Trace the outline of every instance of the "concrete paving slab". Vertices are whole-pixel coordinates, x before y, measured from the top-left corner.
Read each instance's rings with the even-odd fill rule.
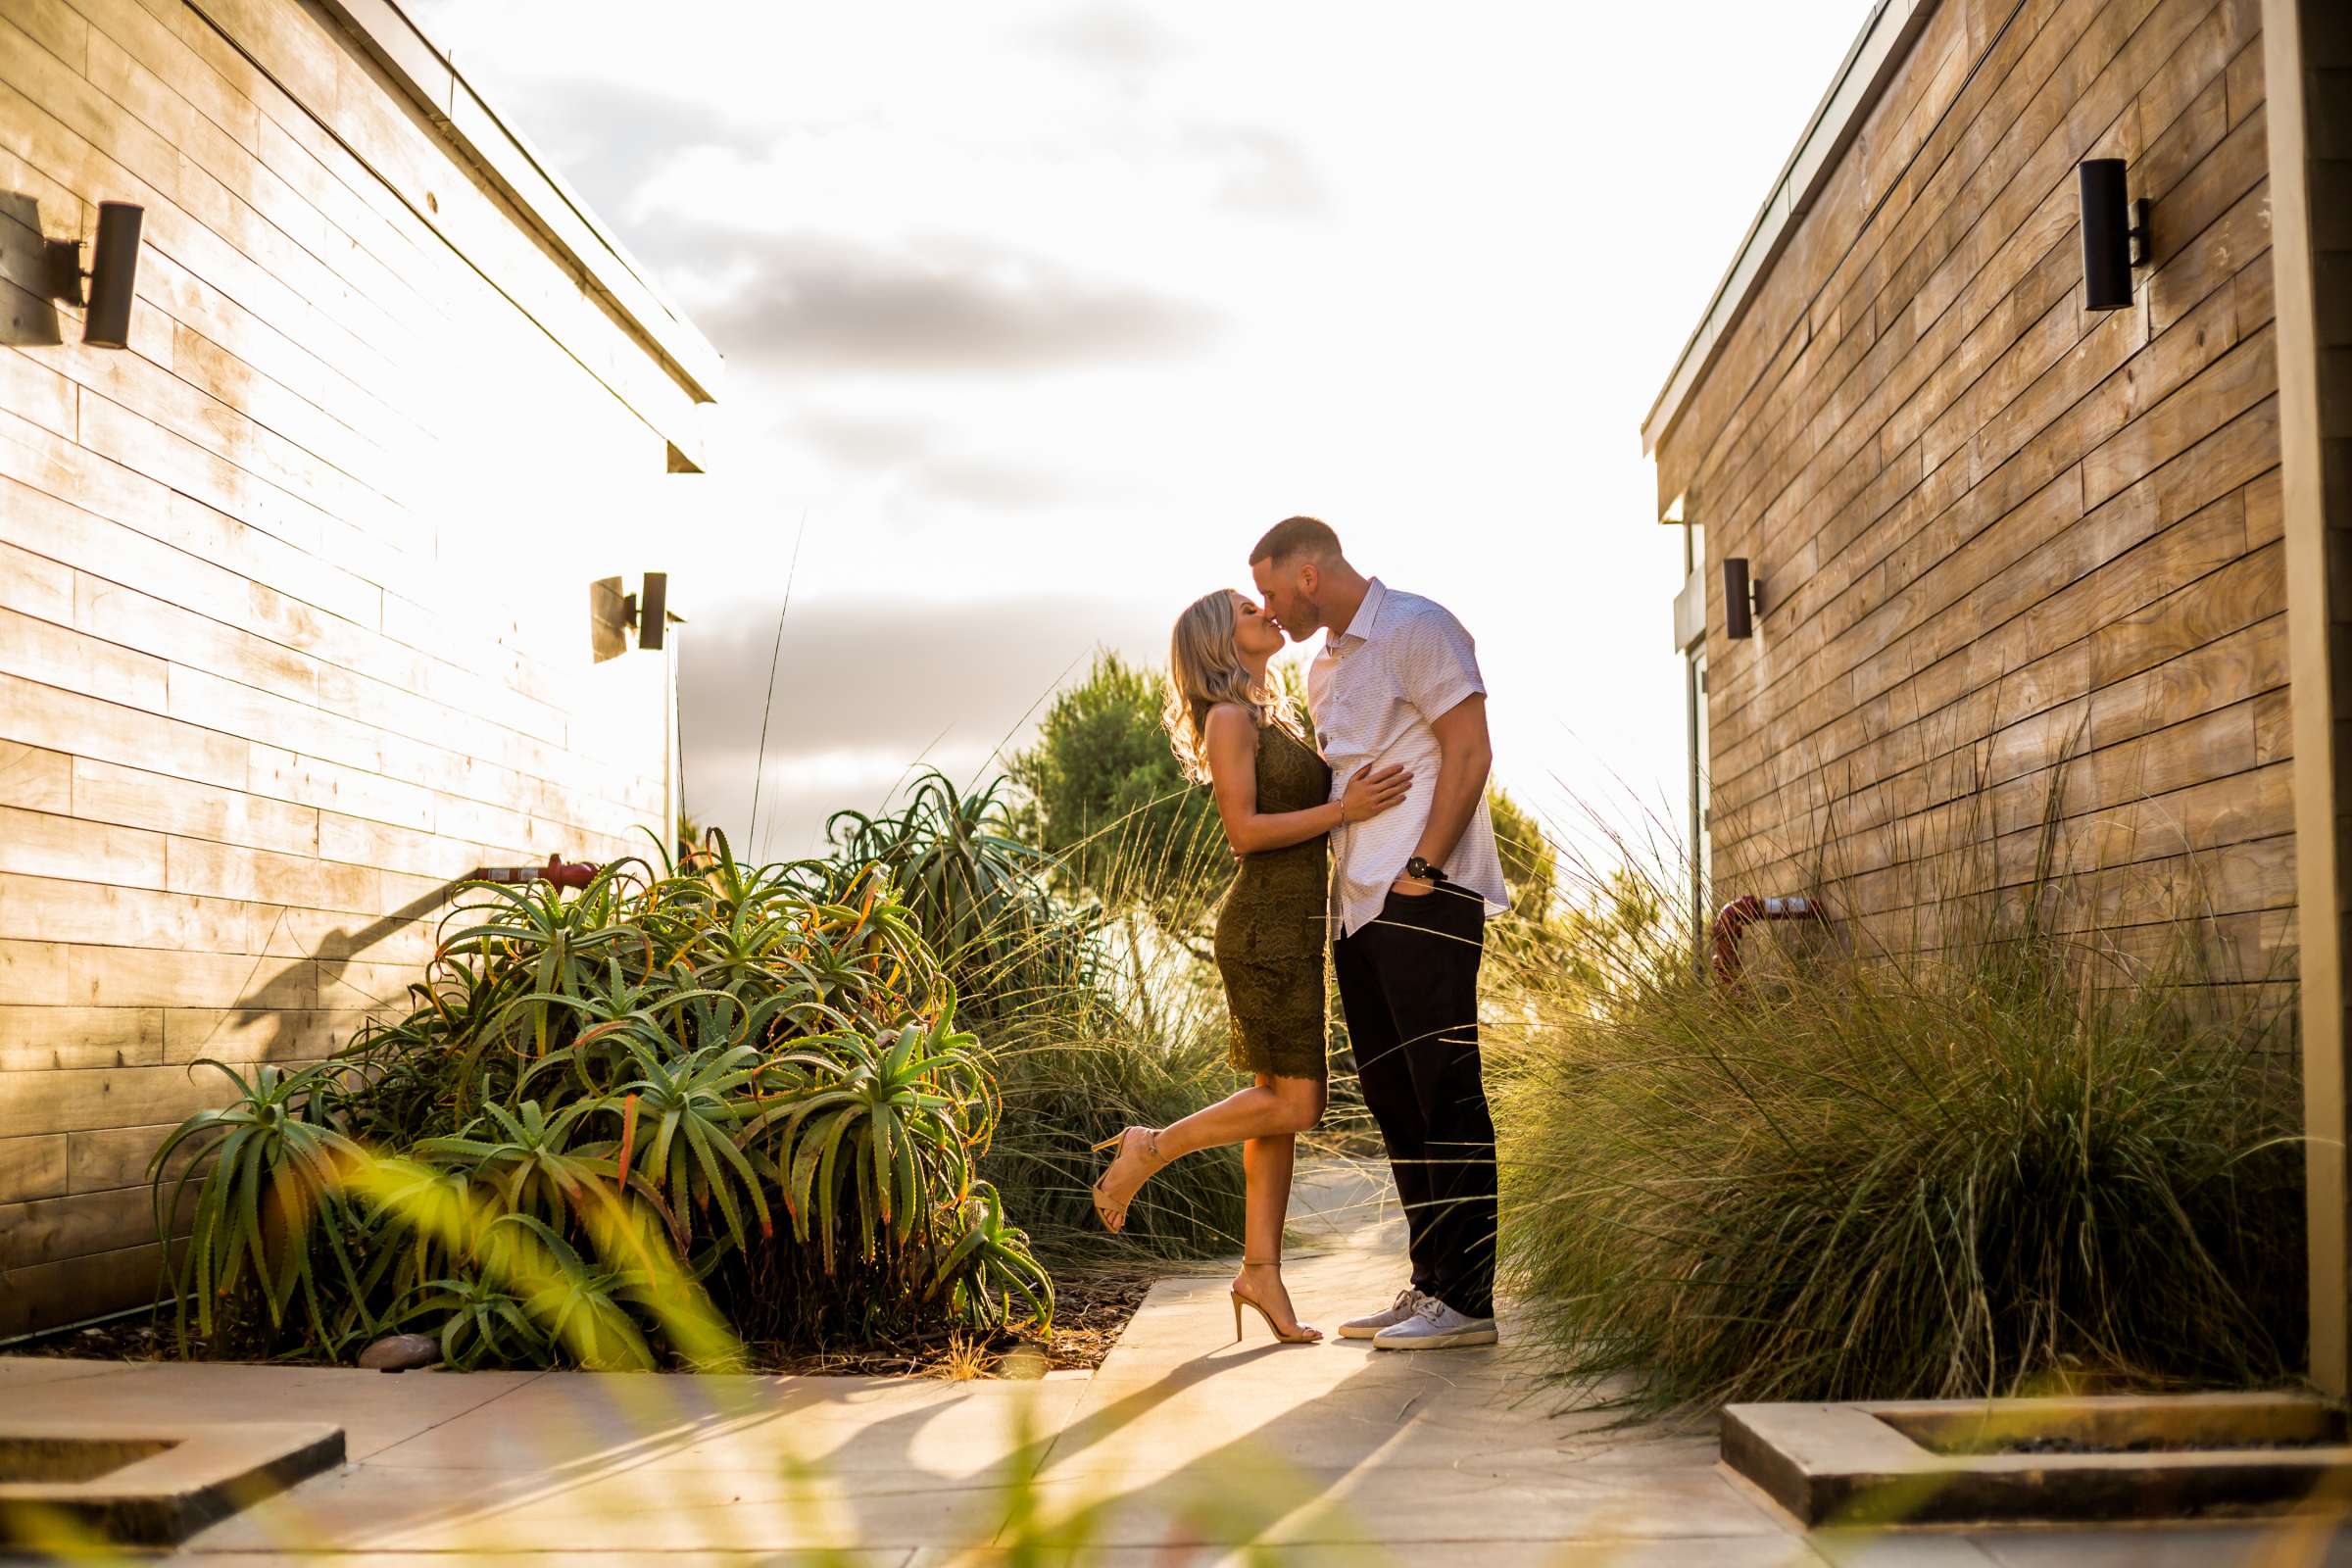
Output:
[[[14,1397],[14,1391],[37,1385],[92,1376],[104,1376],[141,1370],[157,1363],[60,1357],[0,1355],[0,1394]]]
[[[1534,1543],[1412,1544],[1394,1549],[1367,1544],[1302,1544],[1248,1546],[1165,1544],[1099,1547],[1017,1556],[1002,1548],[966,1550],[924,1548],[917,1551],[906,1568],[1021,1568],[1032,1562],[1047,1568],[1420,1568],[1474,1560],[1478,1568],[1822,1568],[1822,1559],[1798,1543],[1755,1538],[1686,1538],[1662,1541],[1597,1541]]]
[[[916,1549],[905,1547],[792,1550],[692,1550],[664,1553],[650,1559],[662,1568],[906,1568]],[[558,1554],[536,1550],[508,1552],[367,1551],[338,1554],[330,1559],[335,1568],[552,1568]],[[562,1568],[641,1568],[650,1561],[647,1553],[565,1549],[560,1553]],[[317,1568],[320,1557],[308,1553],[265,1551],[241,1554],[233,1559],[233,1568]],[[14,1560],[0,1555],[0,1568],[15,1568]]]
[[[0,1413],[0,1449],[7,1450],[9,1471],[24,1479],[0,1479],[0,1542],[26,1547],[74,1548],[93,1541],[155,1544],[175,1543],[256,1497],[268,1495],[343,1462],[343,1432],[328,1424],[280,1422],[100,1422]]]
[[[1152,1287],[1136,1316],[1096,1375],[1112,1383],[1124,1377],[1150,1377],[1172,1360],[1249,1359],[1258,1375],[1320,1377],[1329,1375],[1320,1358],[1343,1356],[1354,1367],[1374,1369],[1381,1375],[1423,1375],[1433,1372],[1530,1392],[1538,1373],[1530,1348],[1507,1332],[1500,1346],[1406,1352],[1375,1349],[1370,1341],[1339,1339],[1335,1331],[1340,1320],[1388,1305],[1395,1293],[1333,1291],[1327,1277],[1340,1272],[1346,1261],[1319,1257],[1293,1261],[1287,1270],[1295,1305],[1302,1321],[1324,1328],[1329,1338],[1318,1344],[1286,1344],[1273,1339],[1253,1312],[1245,1314],[1243,1339],[1234,1340],[1228,1273],[1212,1279],[1162,1280]]]
[[[187,1549],[199,1555],[266,1550],[327,1555],[358,1551],[506,1552],[595,1550],[647,1553],[906,1546],[989,1542],[1012,1506],[1013,1492],[1003,1485],[962,1485],[920,1475],[704,1473],[683,1469],[595,1466],[556,1473],[413,1469],[356,1464],[256,1507],[192,1539]]]
[[[2295,1514],[2328,1497],[2339,1513],[2352,1482],[2352,1446],[2344,1444],[2341,1408],[2311,1394],[2222,1393],[1980,1400],[1735,1404],[1723,1410],[1723,1458],[1799,1519],[1809,1523],[2035,1524]],[[2018,1440],[2046,1435],[2088,1446],[2074,1451],[2020,1450]]]
[[[1480,1391],[1463,1391],[1433,1378],[1403,1384],[1306,1386],[1255,1383],[1245,1377],[1211,1378],[1189,1384],[1140,1385],[1091,1390],[1047,1454],[1044,1474],[1161,1474],[1243,1455],[1266,1454],[1307,1468],[1334,1469],[1372,1463],[1404,1472],[1474,1458],[1483,1466],[1539,1465],[1579,1466],[1578,1428],[1556,1425],[1495,1400]],[[1684,1462],[1711,1467],[1715,1457],[1709,1445],[1685,1445],[1674,1456]]]
[[[1033,1471],[1046,1442],[1062,1427],[1088,1384],[1085,1373],[1058,1373],[1028,1382],[852,1377],[684,1377],[556,1373],[372,1455],[371,1464],[395,1468],[569,1472],[601,1466],[779,1474],[793,1461],[836,1471],[897,1471],[957,1481]]]
[[[1328,1341],[1318,1344],[1286,1344],[1261,1336],[1234,1342],[1222,1295],[1215,1302],[1188,1307],[1180,1301],[1147,1298],[1146,1307],[1187,1323],[1190,1332],[1173,1333],[1162,1327],[1160,1343],[1118,1347],[1095,1374],[1095,1382],[1111,1388],[1147,1383],[1181,1368],[1189,1377],[1236,1374],[1264,1383],[1315,1385],[1341,1379],[1361,1384],[1372,1380],[1404,1383],[1435,1378],[1516,1396],[1531,1393],[1524,1367],[1488,1347],[1403,1352],[1374,1350],[1368,1341]]]
[[[245,1418],[319,1422],[343,1428],[347,1456],[356,1461],[522,1387],[545,1374],[534,1372],[418,1372],[392,1374],[344,1368],[200,1363],[122,1364],[110,1373],[35,1385],[30,1397],[48,1414],[106,1421],[214,1421]]]
[[[1568,1474],[1594,1459],[1711,1468],[1716,1455],[1710,1434],[1628,1427],[1613,1417],[1592,1413],[1560,1415],[1526,1353],[1504,1347],[1409,1353],[1376,1350],[1362,1340],[1284,1347],[1260,1335],[1233,1345],[1226,1276],[1158,1282],[1049,1451],[1043,1474],[1143,1477],[1173,1474],[1198,1465],[1253,1464],[1267,1457],[1309,1469],[1342,1470],[1372,1463],[1408,1486],[1417,1474],[1473,1457],[1487,1473]],[[1380,1303],[1369,1291],[1345,1287],[1375,1270],[1385,1283],[1396,1259],[1366,1246],[1293,1256],[1288,1265],[1295,1300],[1337,1299],[1352,1312]]]
[[[1485,1471],[1472,1460],[1420,1470],[1369,1465],[1341,1470],[1287,1466],[1269,1452],[1238,1450],[1226,1457],[1171,1473],[1132,1477],[1048,1475],[1037,1483],[1039,1508],[1049,1518],[1087,1518],[1102,1544],[1277,1543],[1281,1544],[1421,1544],[1674,1539],[1683,1537],[1790,1539],[1780,1523],[1737,1491],[1721,1472],[1709,1466],[1644,1473],[1637,1486],[1595,1474]]]

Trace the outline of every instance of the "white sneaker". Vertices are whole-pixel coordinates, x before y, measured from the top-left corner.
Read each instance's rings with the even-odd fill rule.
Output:
[[[1377,1349],[1421,1349],[1493,1345],[1497,1342],[1496,1324],[1493,1318],[1472,1318],[1459,1313],[1436,1298],[1423,1295],[1410,1317],[1373,1335],[1373,1347]]]
[[[1399,1293],[1391,1308],[1348,1320],[1339,1325],[1339,1337],[1349,1339],[1372,1339],[1382,1331],[1411,1320],[1423,1301],[1430,1299],[1416,1289],[1409,1286]]]

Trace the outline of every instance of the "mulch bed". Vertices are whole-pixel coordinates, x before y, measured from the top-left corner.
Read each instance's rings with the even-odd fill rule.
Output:
[[[145,1315],[133,1314],[91,1327],[55,1334],[8,1347],[4,1353],[11,1355],[66,1357],[88,1359],[136,1361],[162,1358],[157,1346],[170,1340],[168,1329],[160,1337]]]
[[[1179,1265],[1123,1262],[1055,1269],[1056,1326],[1051,1343],[1030,1335],[1001,1335],[984,1341],[952,1334],[909,1344],[823,1349],[769,1345],[753,1347],[753,1365],[758,1371],[791,1375],[991,1377],[1034,1377],[1048,1370],[1091,1370],[1102,1363],[1154,1280]],[[172,1358],[172,1332],[168,1321],[159,1328],[145,1313],[9,1347],[8,1354],[138,1361]]]
[[[815,1350],[774,1346],[755,1347],[755,1363],[762,1370],[789,1374],[980,1377],[1032,1377],[1049,1370],[1091,1370],[1102,1363],[1152,1283],[1168,1269],[1133,1263],[1055,1268],[1055,1330],[1050,1343],[1031,1335],[1001,1335],[983,1342],[951,1335],[910,1345]]]

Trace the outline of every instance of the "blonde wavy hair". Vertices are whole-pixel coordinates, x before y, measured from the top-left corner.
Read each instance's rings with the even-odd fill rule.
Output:
[[[1178,616],[1172,634],[1162,720],[1183,775],[1193,783],[1210,783],[1205,728],[1208,712],[1219,704],[1232,703],[1247,709],[1260,727],[1272,723],[1297,732],[1272,690],[1254,681],[1241,660],[1235,645],[1236,621],[1233,591],[1220,589],[1196,601]]]

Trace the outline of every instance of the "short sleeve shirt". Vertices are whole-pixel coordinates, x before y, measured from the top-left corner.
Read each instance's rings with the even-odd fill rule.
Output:
[[[1334,832],[1331,908],[1336,934],[1343,937],[1376,919],[1392,883],[1402,875],[1427,823],[1442,757],[1433,722],[1470,696],[1486,694],[1471,635],[1449,612],[1428,599],[1388,589],[1375,577],[1347,630],[1330,634],[1309,666],[1309,704],[1321,754],[1332,770],[1332,799],[1340,799],[1349,778],[1366,765],[1403,764],[1414,778],[1404,802],[1366,821],[1343,824]],[[1481,896],[1490,914],[1506,911],[1509,900],[1483,792],[1470,822],[1443,867],[1448,881]]]

